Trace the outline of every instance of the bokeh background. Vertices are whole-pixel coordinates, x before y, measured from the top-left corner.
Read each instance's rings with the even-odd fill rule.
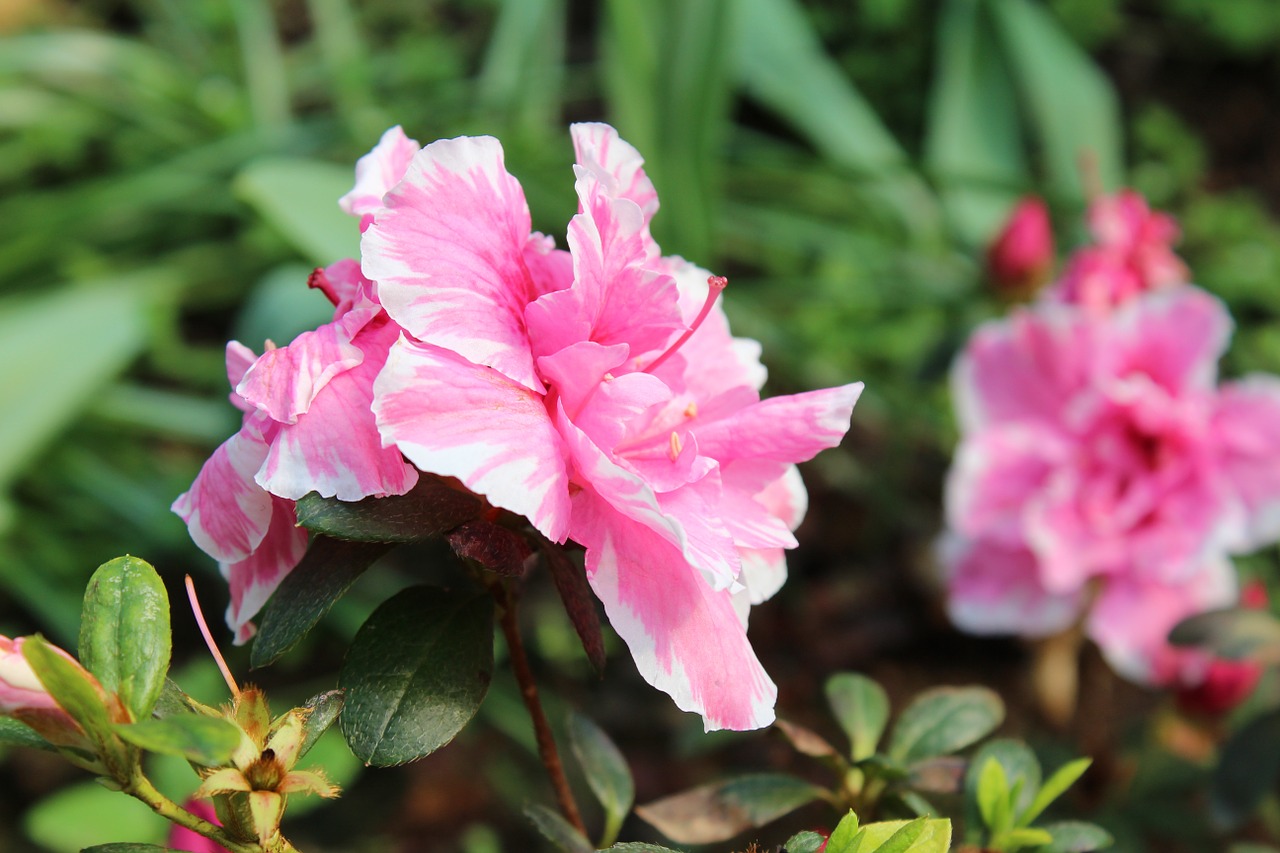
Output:
[[[780,686],[782,713],[829,732],[819,701],[823,677],[842,668],[873,673],[898,701],[926,685],[975,681],[997,687],[1012,710],[1004,731],[1027,737],[1049,757],[1091,753],[1099,764],[1075,805],[1113,830],[1123,849],[1222,849],[1195,795],[1207,769],[1202,754],[1159,729],[1168,700],[1114,681],[1094,655],[1085,660],[1081,713],[1069,731],[1051,730],[1036,715],[1027,684],[1028,650],[1012,641],[963,639],[946,625],[931,550],[941,524],[941,486],[955,436],[946,384],[950,361],[974,324],[1007,308],[985,273],[982,252],[1019,196],[1044,195],[1062,235],[1078,237],[1088,186],[1134,186],[1184,225],[1181,251],[1199,283],[1228,302],[1238,326],[1224,373],[1280,372],[1280,11],[1274,0],[444,0],[0,0],[0,634],[35,632],[74,648],[82,589],[96,565],[127,552],[156,564],[177,603],[182,574],[194,574],[212,620],[226,604],[225,586],[168,507],[239,420],[226,398],[224,341],[282,342],[328,318],[329,304],[304,286],[310,268],[357,252],[357,231],[335,203],[351,184],[353,163],[394,123],[422,142],[468,133],[498,135],[529,198],[536,228],[559,237],[574,208],[568,121],[609,120],[643,153],[663,204],[653,229],[666,254],[681,254],[731,278],[725,304],[737,332],[763,341],[773,394],[863,379],[868,384],[847,442],[805,469],[813,499],[787,588],[753,615],[752,640]],[[412,767],[362,772],[333,734],[317,752],[349,789],[344,799],[299,814],[286,829],[304,850],[536,850],[519,810],[525,801],[549,801],[514,684],[500,676],[476,724],[449,748]],[[553,708],[580,707],[615,737],[633,763],[642,802],[736,769],[805,771],[770,734],[702,736],[701,725],[641,682],[617,640],[604,680],[592,676],[548,585],[534,579],[524,617]],[[45,756],[16,750],[0,755],[0,850],[61,852],[111,840],[160,841],[164,828],[149,815]],[[272,669],[249,675],[243,649],[229,653],[238,671],[289,700],[331,686],[346,643],[375,604],[411,580],[461,577],[432,550],[398,553],[364,578],[305,644]],[[225,698],[183,606],[176,606],[178,683],[207,702]],[[175,794],[196,784],[186,767],[162,765],[155,772]],[[1242,562],[1245,574],[1275,577],[1275,549]],[[654,837],[636,821],[623,837]]]

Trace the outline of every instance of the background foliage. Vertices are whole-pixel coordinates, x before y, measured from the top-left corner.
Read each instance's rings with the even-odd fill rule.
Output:
[[[226,600],[215,570],[168,509],[212,448],[236,428],[221,361],[225,339],[286,341],[329,315],[325,299],[303,287],[310,267],[355,252],[353,230],[334,202],[350,186],[352,163],[393,123],[421,141],[471,132],[500,136],[541,228],[551,231],[574,211],[566,121],[608,119],[644,153],[664,206],[653,227],[662,246],[731,277],[726,304],[738,332],[763,340],[774,394],[862,378],[868,385],[845,448],[808,470],[814,503],[788,589],[753,620],[753,639],[780,684],[782,710],[826,730],[813,708],[826,673],[851,668],[874,672],[892,693],[980,677],[1007,698],[1012,733],[1034,735],[1052,758],[1082,752],[1096,757],[1092,801],[1121,843],[1168,832],[1190,845],[1222,845],[1200,811],[1170,808],[1170,786],[1197,784],[1209,757],[1179,753],[1138,722],[1157,700],[1087,672],[1085,704],[1095,721],[1062,736],[1043,733],[1018,686],[1026,659],[1014,644],[954,638],[939,613],[929,548],[939,525],[941,479],[954,438],[946,390],[946,366],[974,323],[1003,309],[984,279],[980,250],[1014,200],[1028,191],[1047,195],[1064,230],[1078,223],[1088,181],[1134,185],[1184,223],[1183,253],[1202,284],[1228,301],[1239,326],[1226,371],[1280,370],[1280,168],[1280,116],[1271,107],[1280,75],[1280,9],[1268,0],[810,0],[605,0],[446,0],[410,4],[389,0],[11,0],[0,8],[0,613],[0,634],[41,632],[73,647],[83,586],[95,566],[123,552],[146,557],[171,584],[193,572],[212,611]],[[518,816],[524,800],[541,795],[515,688],[498,675],[479,729],[420,766],[360,775],[339,741],[312,753],[339,765],[350,792],[291,832],[314,849],[492,850],[530,838]],[[624,654],[595,682],[555,607],[538,607],[536,589],[526,615],[548,680],[613,734],[634,763],[641,802],[737,768],[785,761],[767,735],[709,738],[640,686]],[[0,771],[0,848],[61,850],[160,830],[36,755],[12,752]],[[373,606],[407,582],[439,571],[440,553],[425,549],[367,574],[303,647],[256,676],[306,695],[332,685],[339,654]],[[209,701],[221,701],[216,674],[197,660],[191,623],[176,617],[177,657]],[[1276,555],[1254,557],[1245,569],[1274,575]],[[195,786],[179,764],[167,775],[174,790]]]

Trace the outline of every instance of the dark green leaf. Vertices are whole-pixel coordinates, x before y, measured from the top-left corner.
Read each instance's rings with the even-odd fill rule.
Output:
[[[300,641],[346,591],[355,580],[392,546],[384,543],[347,542],[322,536],[314,536],[301,562],[281,583],[268,601],[259,621],[260,626],[250,655],[251,665],[255,668],[270,664]]]
[[[534,824],[540,833],[564,853],[594,853],[595,847],[564,818],[558,813],[540,804],[532,804],[525,806],[524,813]]]
[[[80,666],[61,655],[41,637],[34,636],[27,639],[23,647],[23,655],[38,679],[59,706],[70,715],[99,747],[105,746],[111,739],[111,723],[105,702],[90,678]]]
[[[208,715],[218,715],[217,711],[198,702],[184,692],[170,679],[166,678],[153,712],[155,716],[163,718],[179,714],[194,713]]]
[[[163,687],[171,653],[170,604],[163,582],[149,563],[131,556],[123,556],[105,563],[96,570],[85,591],[79,642],[80,661],[108,691],[115,692],[137,720],[144,720],[150,716]]]
[[[822,796],[823,791],[810,783],[783,774],[752,774],[698,787],[654,801],[636,809],[636,814],[674,841],[690,844],[714,843],[729,839],[748,829],[761,826]]]
[[[633,805],[635,793],[633,780],[625,758],[605,732],[586,716],[576,713],[570,716],[568,730],[571,747],[583,771],[588,784],[605,811],[610,827],[619,826]]]
[[[1114,188],[1121,179],[1122,163],[1120,119],[1115,92],[1104,74],[1056,22],[1044,5],[1026,0],[990,0],[986,4],[996,23],[1004,54],[1009,58],[1014,78],[1020,84],[1023,103],[1031,116],[1045,159],[1050,183],[1058,195],[1083,202],[1087,195],[1082,178],[1082,163],[1088,159],[1105,189]]]
[[[354,174],[350,167],[303,159],[267,158],[250,164],[235,178],[234,189],[238,196],[257,210],[281,235],[314,264],[326,265],[348,257],[359,257],[359,229],[357,221],[339,209],[338,199],[354,186]]]
[[[1280,663],[1280,620],[1268,612],[1251,609],[1230,609],[1204,612],[1185,619],[1175,626],[1168,638],[1173,645],[1202,647],[1216,656],[1233,659],[1252,658],[1269,663]]]
[[[848,736],[852,745],[851,755],[856,762],[873,755],[884,731],[889,715],[889,705],[887,695],[881,686],[868,677],[855,673],[839,673],[828,679],[825,686],[828,702],[837,720]]]
[[[344,705],[344,693],[340,690],[330,690],[312,697],[303,706],[312,712],[307,716],[304,726],[304,738],[299,753],[299,758],[307,754],[314,744],[337,719]]]
[[[1228,828],[1234,828],[1244,823],[1255,811],[1264,797],[1280,783],[1280,709],[1273,709],[1255,718],[1232,734],[1223,747],[1211,781],[1210,792],[1211,812],[1216,820]]]
[[[379,498],[372,497],[352,502],[323,497],[313,492],[298,500],[296,509],[298,524],[316,533],[337,539],[364,542],[403,543],[422,542],[436,537],[477,516],[483,508],[483,502],[474,494],[448,485],[438,478],[423,474],[413,489],[405,495],[395,495]]]
[[[582,566],[570,559],[561,547],[545,540],[539,548],[570,621],[577,634],[589,661],[597,674],[603,674],[606,658],[603,636],[595,599]]]
[[[342,730],[354,753],[368,764],[383,766],[397,765],[423,757],[449,742],[476,713],[487,691],[493,668],[493,605],[490,597],[421,586],[405,589],[381,605],[361,627],[350,648],[338,683],[347,695],[341,719]]]
[[[782,853],[816,853],[826,840],[818,833],[810,831],[803,831],[791,837],[784,843]],[[829,845],[827,849],[831,849]]]
[[[1000,724],[1004,716],[1003,704],[994,692],[980,686],[979,687],[937,688],[921,693],[900,716],[889,739],[888,753],[891,757],[907,763],[958,751],[987,735]]]
[[[35,731],[18,720],[8,717],[0,717],[0,744],[23,746],[53,751],[54,747]]]
[[[1036,853],[1087,853],[1091,851],[1104,849],[1112,845],[1114,839],[1106,830],[1094,824],[1076,821],[1065,821],[1046,825],[1041,828],[1049,833],[1054,838],[1051,843],[1041,849]]]
[[[183,714],[159,719],[150,719],[131,724],[121,724],[114,727],[117,734],[134,745],[155,753],[178,756],[203,766],[219,766],[227,763],[240,741],[240,731],[234,724],[223,718],[191,714]]]

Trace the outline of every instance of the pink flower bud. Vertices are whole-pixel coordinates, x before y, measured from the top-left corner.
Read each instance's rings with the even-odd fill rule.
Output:
[[[86,746],[86,740],[83,730],[56,702],[42,684],[26,659],[23,648],[28,639],[24,637],[11,639],[0,635],[0,715],[14,717],[29,726],[51,743],[61,746]],[[74,664],[96,688],[99,684],[73,657],[60,648],[50,646],[55,652]]]
[[[226,848],[207,838],[187,828],[176,825],[170,831],[166,846],[175,850],[187,853],[227,853]],[[221,825],[213,806],[209,801],[192,799],[184,803],[184,808],[189,812],[216,825]]]
[[[1213,717],[1220,716],[1229,712],[1246,700],[1252,693],[1262,675],[1263,667],[1254,661],[1215,658],[1209,663],[1203,680],[1196,685],[1178,690],[1176,696],[1177,705],[1183,712]],[[1240,591],[1240,606],[1249,609],[1266,609],[1269,603],[1265,585],[1256,581],[1247,585]]]
[[[1039,197],[1030,196],[1022,199],[1016,206],[999,234],[987,250],[987,264],[992,280],[1001,291],[1012,294],[1028,294],[1046,281],[1051,270],[1054,254],[1054,245],[1048,208]]]

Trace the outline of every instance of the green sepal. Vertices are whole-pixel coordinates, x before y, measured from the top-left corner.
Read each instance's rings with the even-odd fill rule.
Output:
[[[117,724],[113,729],[121,738],[137,746],[154,753],[177,756],[202,766],[212,767],[227,764],[240,741],[241,734],[237,726],[225,719],[192,714],[182,714],[159,719],[149,719],[130,724]]]

